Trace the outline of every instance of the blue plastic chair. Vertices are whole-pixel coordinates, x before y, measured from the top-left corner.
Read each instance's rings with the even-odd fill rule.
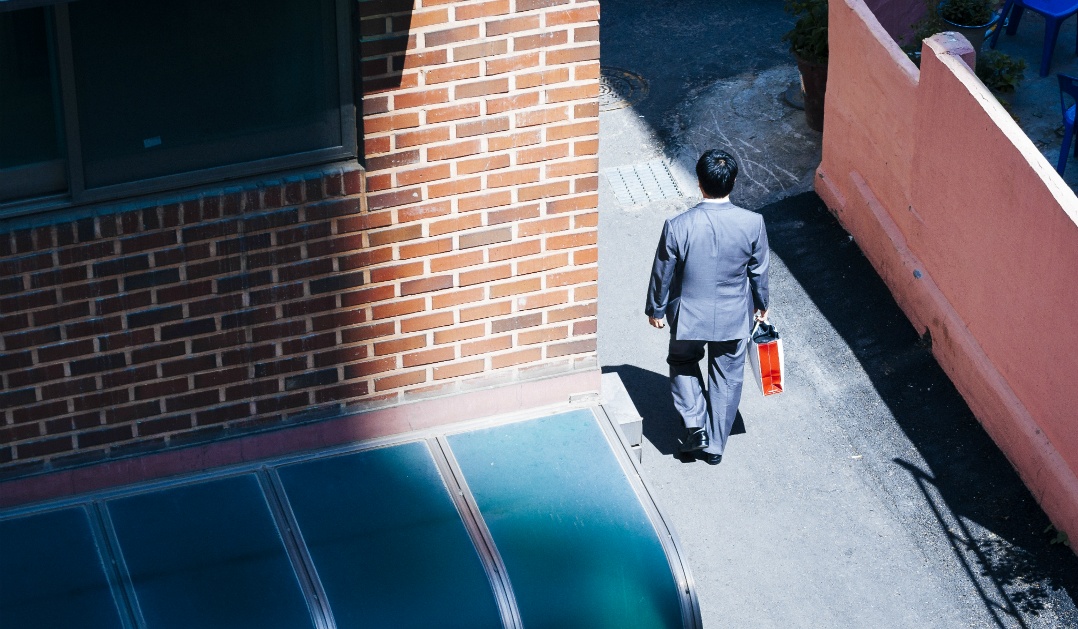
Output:
[[[1040,70],[1040,76],[1047,76],[1059,31],[1063,21],[1078,12],[1078,1],[1070,0],[1006,0],[1001,14],[1005,20],[1010,12],[1010,18],[1007,23],[1007,34],[1011,36],[1015,34],[1025,8],[1045,16],[1045,32]],[[997,27],[991,38],[991,47],[995,49],[1001,28]],[[1076,41],[1076,54],[1078,54],[1078,41]]]
[[[1075,131],[1076,110],[1078,110],[1078,78],[1062,74],[1057,74],[1060,90],[1060,101],[1064,126],[1064,134],[1056,169],[1059,174],[1063,175],[1067,161],[1070,147]],[[1065,93],[1077,102],[1068,107],[1065,98]],[[1078,145],[1075,145],[1075,156],[1078,157]]]

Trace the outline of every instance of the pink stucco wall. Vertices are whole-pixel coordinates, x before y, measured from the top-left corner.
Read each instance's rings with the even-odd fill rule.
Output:
[[[1078,541],[1078,259],[1078,199],[968,66],[974,51],[962,37],[945,32],[925,41],[920,71],[908,60],[862,0],[837,0],[830,2],[830,57],[822,162],[818,170],[817,191],[851,234],[890,288],[906,314],[920,331],[931,330],[934,354],[983,425],[1010,460],[1056,526]]]

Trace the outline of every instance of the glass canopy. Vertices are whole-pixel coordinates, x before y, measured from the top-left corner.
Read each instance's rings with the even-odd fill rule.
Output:
[[[0,627],[51,627],[62,629],[91,626],[104,628],[123,627],[118,597],[111,586],[109,574],[87,510],[79,506],[0,521]]]
[[[161,629],[176,627],[315,627],[319,629],[373,627],[609,627],[651,629],[701,626],[691,581],[674,541],[608,418],[584,410],[445,435],[426,433],[231,468],[203,475],[104,492],[58,503],[0,513],[0,625],[7,629],[38,627],[107,627]]]
[[[575,415],[563,415],[451,436],[449,441],[510,574],[525,627],[639,627],[670,628],[682,625],[678,594],[663,548],[649,519],[594,422],[580,421]]]
[[[481,563],[463,523],[427,448],[421,442],[325,458],[286,466],[278,471],[305,542],[328,598],[338,628],[383,627],[442,627],[479,628],[501,626],[497,605]]]

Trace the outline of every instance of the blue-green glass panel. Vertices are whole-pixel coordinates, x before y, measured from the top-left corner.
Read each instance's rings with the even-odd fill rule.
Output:
[[[93,627],[122,627],[120,616],[93,537],[87,512],[82,508],[71,508],[0,522],[0,627],[7,629],[59,629]]]
[[[498,608],[478,556],[427,448],[419,442],[288,465],[278,471],[329,602],[338,628],[381,627],[405,628],[452,627],[468,628],[501,627]]]
[[[452,436],[448,440],[506,565],[525,626],[531,629],[572,627],[661,628],[682,626],[679,596],[667,558],[654,529],[593,415],[588,411],[579,411]]]
[[[107,505],[147,628],[152,629],[180,628],[291,629],[313,626],[310,613],[259,483],[253,474],[176,487],[112,500]]]

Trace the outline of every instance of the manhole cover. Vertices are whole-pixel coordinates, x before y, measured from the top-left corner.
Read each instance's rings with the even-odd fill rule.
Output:
[[[608,111],[623,108],[634,104],[645,98],[648,94],[648,82],[641,76],[632,72],[615,68],[601,68],[599,97],[600,111]]]
[[[633,206],[648,202],[674,198],[680,198],[684,196],[672,175],[666,162],[659,158],[642,164],[604,169],[603,174],[609,182],[619,203],[624,206]]]

